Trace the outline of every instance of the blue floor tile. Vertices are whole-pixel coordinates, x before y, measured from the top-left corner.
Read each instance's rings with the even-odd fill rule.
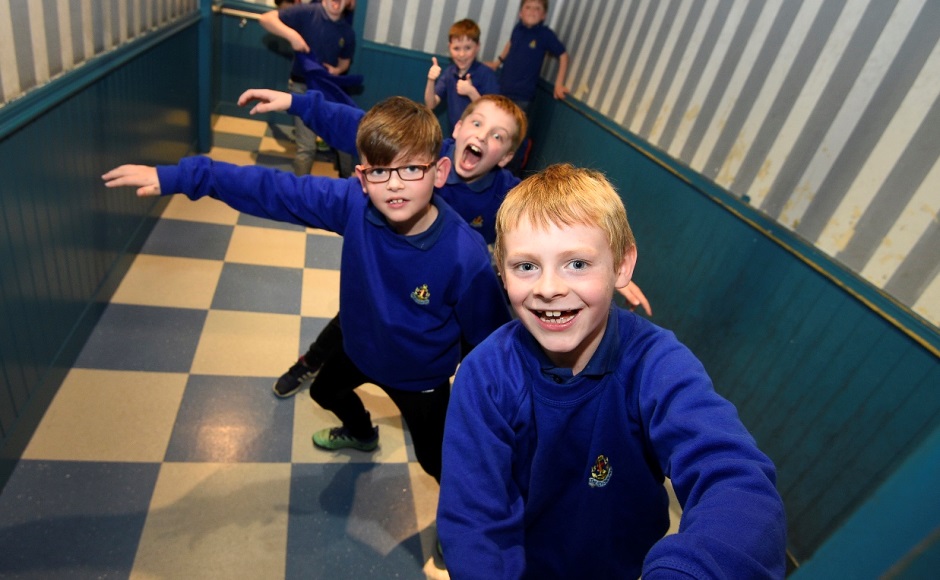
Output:
[[[0,497],[0,513],[4,514],[0,528],[0,577],[56,579],[127,578],[131,570],[160,466],[149,463],[121,463],[21,461]]]
[[[305,231],[306,227],[302,225],[282,222],[241,213],[237,223],[243,225],[291,231]]]
[[[234,227],[232,226],[163,218],[156,225],[142,248],[141,253],[167,256],[221,260],[225,257]]]
[[[314,570],[316,578],[351,578],[382,577],[419,578],[424,565],[420,537],[414,528],[414,508],[407,465],[349,463],[341,465],[329,464],[294,464],[292,468],[286,578],[308,579]]]
[[[106,309],[86,343],[75,364],[76,368],[92,368],[114,370],[134,370],[160,372],[189,372],[201,334],[207,314],[204,310],[131,305],[112,303]]]
[[[273,378],[231,377],[194,375],[189,378],[164,460],[178,462],[289,462],[291,458],[293,423],[293,405],[274,396],[272,392]]]
[[[307,243],[305,257],[305,268],[329,269],[338,270],[340,269],[343,238],[311,234],[307,236]]]
[[[301,334],[298,355],[306,353],[312,343],[315,342],[317,337],[323,329],[329,322],[330,319],[324,318],[313,318],[305,317],[301,319]]]
[[[214,132],[212,146],[245,151],[257,151],[259,145],[262,137],[247,135],[219,132]]]
[[[225,263],[212,302],[213,309],[289,314],[300,315],[303,273],[301,269],[233,263]]]

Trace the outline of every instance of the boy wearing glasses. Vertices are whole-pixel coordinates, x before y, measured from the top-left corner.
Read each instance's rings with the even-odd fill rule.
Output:
[[[527,118],[521,109],[507,97],[489,93],[468,105],[454,129],[451,137],[443,141],[441,155],[450,159],[453,169],[442,186],[437,188],[437,194],[459,213],[491,245],[495,240],[495,215],[507,192],[521,181],[505,168],[527,132]],[[364,110],[327,100],[322,93],[312,90],[300,95],[265,89],[249,89],[239,97],[238,104],[244,106],[253,101],[258,101],[250,111],[252,115],[271,112],[287,112],[302,119],[305,124],[339,149],[351,153],[355,153],[355,136]],[[293,396],[308,382],[314,379],[332,347],[342,342],[338,318],[333,318],[309,348],[273,385],[274,394],[283,398]],[[632,282],[621,292],[633,307],[640,306],[651,315],[651,307],[640,289]]]
[[[208,195],[252,215],[333,231],[343,236],[340,295],[340,320],[343,330],[343,349],[334,349],[311,386],[311,398],[338,417],[342,425],[313,433],[314,444],[327,449],[351,448],[369,452],[378,446],[378,430],[354,389],[367,382],[380,386],[397,405],[413,439],[417,459],[425,471],[439,481],[444,419],[449,398],[449,380],[459,362],[461,338],[475,346],[510,317],[484,242],[453,209],[432,193],[446,181],[452,161],[439,155],[443,136],[436,118],[428,108],[403,97],[392,97],[376,105],[362,119],[356,136],[361,163],[348,180],[313,176],[299,177],[269,168],[235,166],[200,157],[185,158],[177,166],[121,166],[103,175],[107,187],[136,186],[138,196],[182,192],[193,200]]]

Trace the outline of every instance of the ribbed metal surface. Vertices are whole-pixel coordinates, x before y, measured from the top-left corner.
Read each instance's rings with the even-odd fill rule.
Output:
[[[940,3],[927,0],[766,0],[558,0],[550,3],[549,23],[567,46],[571,59],[568,82],[576,98],[751,204],[938,326],[940,319],[940,134]],[[448,27],[464,16],[476,19],[483,32],[481,58],[492,59],[507,41],[518,14],[517,3],[495,1],[369,0],[365,38],[382,44],[446,55]],[[556,65],[550,60],[543,73],[553,80]]]

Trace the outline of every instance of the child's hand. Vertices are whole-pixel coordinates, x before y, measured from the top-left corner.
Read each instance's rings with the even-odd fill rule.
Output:
[[[429,81],[436,82],[440,75],[442,70],[437,61],[436,57],[432,57],[432,65],[429,70],[427,77]]]
[[[102,178],[105,182],[105,186],[109,188],[126,186],[137,187],[136,194],[139,196],[155,196],[160,195],[161,191],[156,169],[155,167],[139,165],[122,165],[104,174]]]
[[[329,74],[336,76],[342,74],[339,68],[328,63],[321,63],[324,68],[326,69]]]
[[[276,111],[287,111],[292,103],[292,94],[268,89],[249,89],[243,93],[238,99],[237,104],[242,107],[253,101],[260,101],[249,112],[250,116],[259,113],[264,113]]]
[[[565,85],[561,84],[556,84],[554,88],[554,99],[564,99],[566,95],[570,93],[570,91]]]
[[[457,81],[456,86],[457,93],[463,96],[471,96],[475,91],[475,89],[471,79],[471,75],[468,73],[464,78]]]
[[[637,307],[641,307],[646,312],[648,316],[652,316],[652,310],[649,302],[638,286],[631,280],[626,287],[617,289],[626,299],[631,311],[635,310]]]

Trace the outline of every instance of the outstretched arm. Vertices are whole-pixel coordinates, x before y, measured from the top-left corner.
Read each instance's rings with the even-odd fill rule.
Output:
[[[292,103],[292,95],[289,93],[267,89],[249,89],[240,95],[237,102],[238,106],[245,106],[251,102],[258,101],[249,112],[250,115],[271,112],[287,111],[290,107]]]
[[[267,31],[285,39],[290,43],[293,50],[297,52],[309,53],[310,49],[303,37],[296,31],[282,22],[276,9],[263,14],[259,19],[260,25]]]
[[[157,196],[161,194],[161,190],[156,168],[142,165],[122,165],[102,175],[106,187],[111,188],[126,186],[137,187],[136,194],[141,197],[146,196]]]

